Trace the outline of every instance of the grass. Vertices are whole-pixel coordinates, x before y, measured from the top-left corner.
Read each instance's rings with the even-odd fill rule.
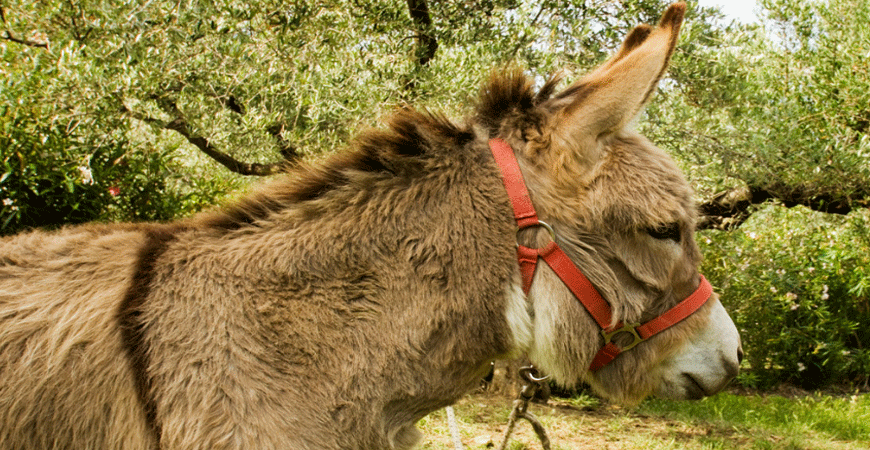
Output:
[[[581,449],[611,450],[744,449],[779,450],[811,450],[870,449],[870,394],[844,396],[820,394],[777,395],[741,394],[731,392],[696,402],[679,402],[651,399],[630,410],[613,406],[585,396],[572,399],[551,399],[548,405],[531,404],[529,410],[539,418],[547,430],[553,450]],[[467,397],[454,406],[464,448],[471,450],[497,448],[501,443],[511,405],[508,399],[480,394]],[[419,449],[453,450],[446,415],[443,410],[429,415],[418,424],[426,436]],[[513,450],[540,449],[541,445],[528,423],[520,422],[507,448]]]

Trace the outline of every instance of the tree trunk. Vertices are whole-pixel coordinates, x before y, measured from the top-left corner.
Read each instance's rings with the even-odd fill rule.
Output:
[[[513,360],[509,361],[495,361],[493,371],[492,378],[487,387],[486,391],[507,397],[514,398],[518,396],[522,386],[518,376],[518,371],[522,365],[520,360]]]

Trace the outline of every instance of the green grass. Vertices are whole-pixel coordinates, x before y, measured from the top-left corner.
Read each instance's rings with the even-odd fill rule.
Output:
[[[644,402],[638,409],[638,413],[677,420],[691,424],[733,430],[735,434],[748,436],[749,442],[744,443],[743,448],[829,448],[837,444],[844,444],[851,448],[870,448],[870,395],[836,396],[817,394],[793,397],[731,394],[726,393],[697,402],[677,402],[654,399]],[[727,436],[721,436],[717,439],[723,446],[718,448],[735,448],[728,445]]]
[[[553,449],[640,450],[708,450],[731,449],[791,450],[870,449],[870,394],[843,396],[812,394],[792,396],[724,393],[698,402],[680,402],[652,399],[631,410],[616,407],[587,396],[570,399],[553,399],[548,406],[531,405],[530,411],[537,415],[547,429]],[[511,400],[483,395],[474,395],[462,400],[455,407],[459,429],[465,448],[470,450],[498,448],[510,409]],[[446,416],[442,410],[425,417],[419,425],[426,436],[419,449],[452,450]],[[508,448],[513,450],[540,449],[540,444],[528,424],[521,422]]]

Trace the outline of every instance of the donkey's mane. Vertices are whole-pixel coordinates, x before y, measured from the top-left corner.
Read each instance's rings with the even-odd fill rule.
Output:
[[[551,78],[539,91],[535,91],[534,82],[518,68],[507,68],[494,72],[481,90],[479,101],[472,118],[459,125],[441,114],[409,107],[402,107],[389,118],[386,129],[374,129],[363,132],[354,142],[351,150],[338,153],[321,162],[313,163],[298,163],[288,169],[287,174],[279,180],[217,211],[201,215],[196,223],[204,227],[229,231],[255,224],[275,213],[298,203],[316,199],[325,193],[348,184],[352,174],[361,172],[411,176],[422,171],[428,160],[447,158],[449,152],[475,139],[474,124],[478,124],[494,136],[506,122],[540,120],[534,113],[538,105],[549,98],[560,78]]]
[[[475,114],[475,120],[489,131],[491,135],[497,135],[510,118],[519,119],[524,122],[531,120],[535,121],[538,126],[542,119],[539,115],[539,105],[550,98],[561,80],[561,76],[554,76],[544,83],[540,90],[536,91],[534,81],[520,69],[516,67],[507,67],[501,70],[493,71],[488,82],[482,88],[478,105]]]

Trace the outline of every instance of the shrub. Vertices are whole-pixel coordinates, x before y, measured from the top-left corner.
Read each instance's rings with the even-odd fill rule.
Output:
[[[113,221],[166,220],[188,214],[214,202],[229,186],[201,177],[182,178],[178,154],[172,146],[161,151],[136,152],[123,140],[115,140],[106,145],[82,142],[65,128],[45,125],[26,107],[0,109],[0,221],[0,234],[7,235],[31,228],[56,228],[63,225],[95,221]]]
[[[812,389],[845,382],[867,384],[870,371],[870,331],[866,326],[870,321],[870,242],[868,232],[869,213],[863,211],[844,216],[819,214],[800,207],[789,209],[769,204],[757,212],[739,230],[729,233],[705,231],[698,235],[706,260],[702,269],[720,293],[722,301],[731,313],[741,333],[750,372],[741,378],[744,383],[765,387],[784,381]]]

